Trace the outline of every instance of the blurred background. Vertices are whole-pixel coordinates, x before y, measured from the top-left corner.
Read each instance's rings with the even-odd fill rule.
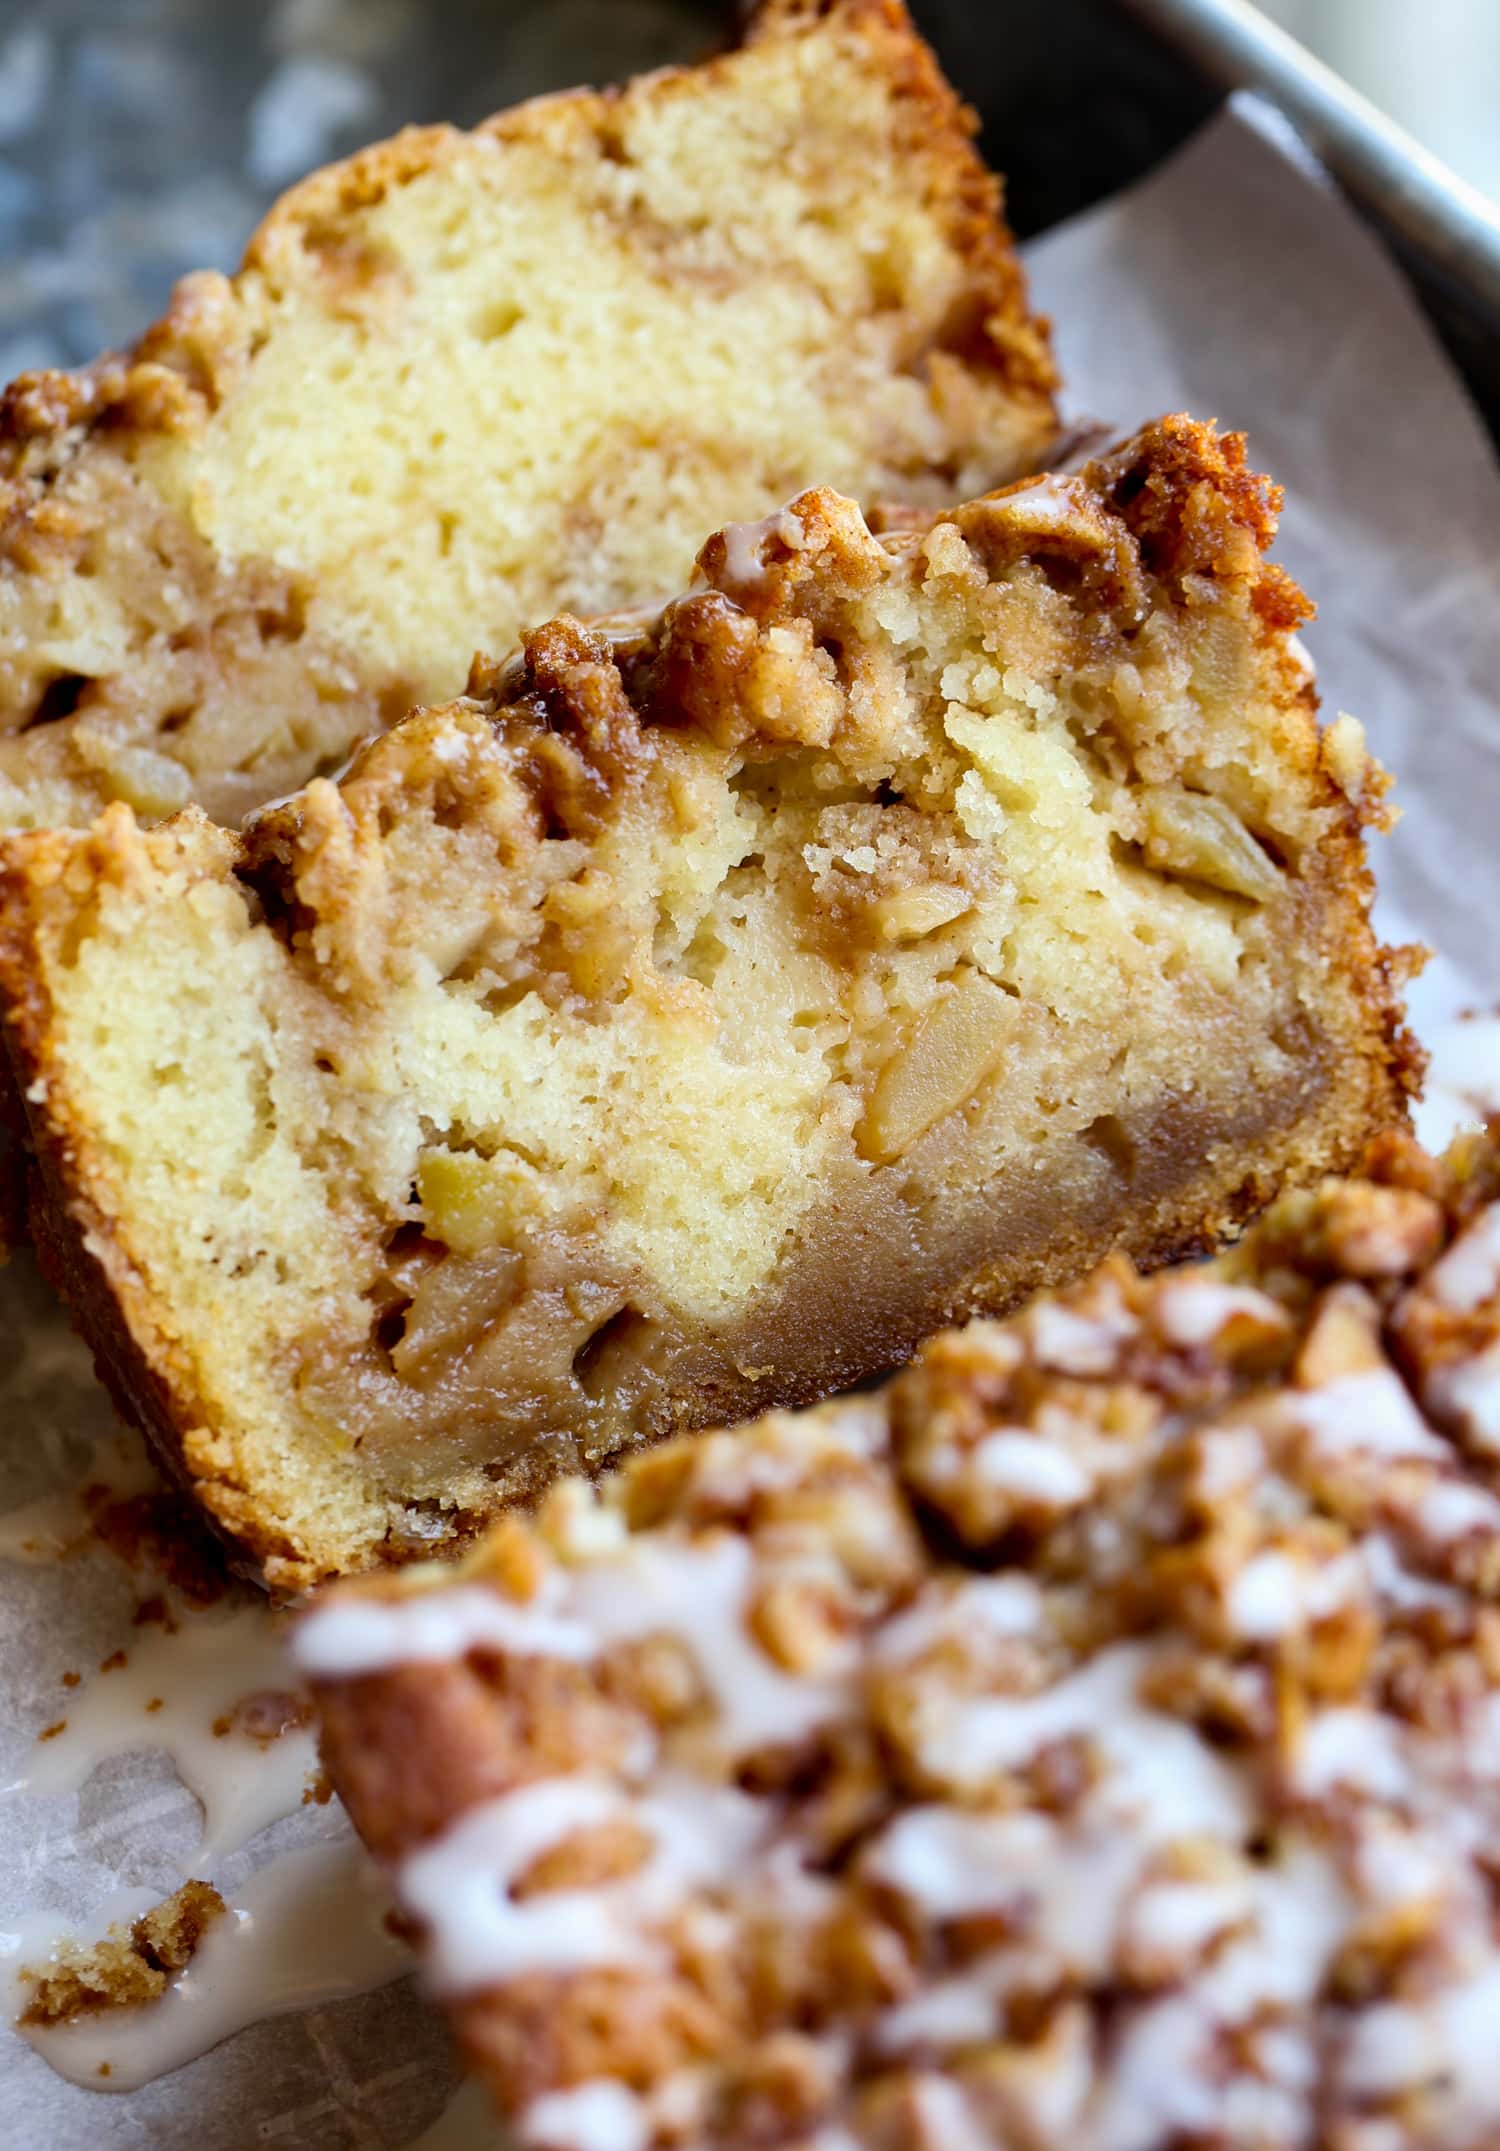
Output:
[[[175,276],[194,265],[233,267],[267,202],[309,168],[411,120],[473,121],[514,100],[585,78],[596,81],[698,53],[726,31],[734,0],[260,0],[247,8],[216,0],[0,0],[0,382],[29,367],[76,362],[133,337],[160,308]],[[985,116],[987,150],[1009,176],[1012,218],[1023,234],[1041,229],[1147,170],[1213,110],[1219,94],[1143,33],[1119,0],[912,0],[955,80]],[[1500,199],[1500,0],[1268,0],[1268,10],[1465,174]]]
[[[1493,199],[1500,202],[1500,0],[1260,0],[1263,9]]]

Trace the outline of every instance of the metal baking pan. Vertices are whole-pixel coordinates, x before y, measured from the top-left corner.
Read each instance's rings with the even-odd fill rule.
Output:
[[[1245,0],[926,0],[914,8],[954,78],[984,118],[987,152],[1007,175],[1013,219],[1023,235],[1039,230],[1138,177],[1179,144],[1235,88],[1257,89],[1280,107],[1395,254],[1464,377],[1495,439],[1500,443],[1500,211]]]

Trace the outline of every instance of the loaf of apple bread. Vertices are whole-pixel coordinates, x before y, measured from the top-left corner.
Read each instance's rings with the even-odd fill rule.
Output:
[[[933,1341],[887,1390],[656,1450],[603,1481],[554,1489],[535,1522],[505,1521],[465,1565],[333,1590],[300,1626],[333,1781],[393,1882],[428,1975],[521,2151],[977,2151],[1489,2151],[1500,2138],[1500,1955],[1493,1915],[1500,1775],[1500,1151],[1480,1142],[1436,1166],[1401,1136],[1379,1145],[1369,1179],[1332,1182],[1281,1203],[1228,1263],[1140,1277],[1116,1257],[1080,1289]]]
[[[359,737],[463,687],[472,655],[567,607],[587,613],[666,597],[684,581],[704,532],[826,481],[861,499],[943,504],[1036,467],[1054,425],[1051,360],[966,114],[897,0],[766,0],[742,49],[610,91],[543,98],[467,133],[414,128],[300,184],[269,214],[237,276],[193,275],[135,349],[77,373],[24,376],[0,402],[0,827],[81,824],[115,798],[154,818],[194,800],[224,822],[340,763]]]
[[[694,587],[660,613],[593,627],[558,618],[450,706],[420,712],[232,837],[193,809],[149,831],[116,804],[89,831],[16,834],[0,843],[0,972],[10,1049],[37,1156],[32,1229],[119,1395],[245,1558],[279,1589],[453,1542],[551,1479],[672,1433],[813,1399],[897,1365],[935,1328],[1079,1274],[1116,1242],[1146,1263],[1211,1243],[1284,1184],[1353,1164],[1370,1134],[1401,1116],[1411,1069],[1389,961],[1371,937],[1361,823],[1381,819],[1384,782],[1348,718],[1320,733],[1296,629],[1307,603],[1265,556],[1277,497],[1232,437],[1174,418],[1072,476],[1034,480],[877,539],[852,502],[824,489],[707,541]]]

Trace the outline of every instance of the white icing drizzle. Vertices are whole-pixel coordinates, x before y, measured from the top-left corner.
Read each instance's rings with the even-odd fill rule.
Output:
[[[898,2055],[928,2047],[953,2048],[994,2038],[1001,1993],[1016,1980],[1013,1955],[1003,1954],[995,1959],[982,1960],[966,1975],[937,1982],[908,2001],[884,2010],[875,2027],[875,2044],[885,2054]]]
[[[1361,1818],[1355,1868],[1360,1886],[1382,1905],[1393,1906],[1432,1901],[1463,1892],[1460,1868],[1464,1853],[1457,1843],[1444,1840],[1388,1811],[1374,1810]]]
[[[1307,2006],[1349,1927],[1349,1907],[1331,1863],[1308,1847],[1292,1846],[1276,1868],[1256,1874],[1253,1927],[1223,1951],[1183,1990],[1134,2008],[1126,2018],[1109,2073],[1099,2084],[1076,2140],[1077,2151],[1155,2151],[1176,2132],[1226,2130],[1231,2141],[1305,2142],[1305,2104],[1312,2068],[1311,2049],[1301,2028],[1283,2027],[1280,2048],[1258,2048],[1263,2077],[1241,2074],[1227,2081],[1220,2054],[1220,2028],[1247,2023],[1263,2005]]]
[[[46,1968],[59,1944],[75,1938],[75,1927],[60,1913],[36,1908],[6,1918],[0,1928],[0,1977],[5,1984],[8,2015],[15,2016],[27,2005],[28,1993],[19,1980],[21,1970]],[[112,1927],[125,1927],[160,1902],[159,1895],[141,1887],[121,1888],[109,1894],[98,1907],[90,1933],[102,1934]]]
[[[852,1687],[848,1676],[813,1679],[784,1671],[758,1644],[747,1625],[750,1591],[755,1578],[753,1551],[743,1536],[726,1533],[693,1545],[670,1538],[637,1538],[619,1562],[595,1564],[573,1576],[568,1605],[607,1645],[667,1630],[691,1646],[717,1708],[716,1737],[729,1755],[741,1756],[770,1743],[795,1742],[836,1716],[851,1701]],[[857,1646],[851,1638],[848,1657],[851,1672]]]
[[[577,1661],[592,1658],[598,1645],[587,1629],[550,1611],[561,1579],[553,1574],[540,1600],[519,1604],[479,1585],[421,1592],[397,1600],[355,1597],[336,1598],[304,1619],[294,1634],[294,1654],[302,1670],[313,1678],[353,1678],[405,1664],[442,1662],[484,1647],[519,1655],[544,1655]]]
[[[1436,1412],[1457,1422],[1469,1446],[1490,1458],[1500,1458],[1500,1341],[1464,1363],[1437,1369],[1427,1380],[1428,1403]]]
[[[1353,2089],[1384,2093],[1443,2076],[1443,2109],[1469,2128],[1492,2126],[1500,2089],[1493,2063],[1493,2027],[1500,1998],[1485,1890],[1475,1864],[1500,1820],[1500,1696],[1487,1696],[1453,1736],[1427,1735],[1361,1705],[1313,1715],[1286,1777],[1291,1800],[1344,1815],[1355,1872],[1346,1884],[1337,1850],[1284,1822],[1273,1860],[1250,1859],[1243,1848],[1263,1801],[1252,1771],[1214,1751],[1184,1724],[1163,1719],[1133,1699],[1152,1646],[1119,1645],[1038,1696],[962,1707],[990,1712],[982,1745],[1002,1768],[1092,1716],[1100,1773],[1065,1814],[930,1807],[906,1810],[864,1852],[864,1870],[938,1923],[991,1911],[1016,1916],[1016,1942],[882,2016],[874,2037],[881,2053],[924,2055],[998,2037],[1007,1993],[1065,1977],[1111,1985],[1122,1973],[1163,1993],[1125,2007],[1107,2071],[1097,2066],[1084,2043],[1074,2054],[1072,2087],[1053,2072],[1053,2117],[1037,2141],[1073,2151],[1155,2151],[1177,2131],[1227,2131],[1230,2141],[1304,2142],[1318,2059],[1312,2020],[1242,2031],[1239,2064],[1226,2069],[1222,2029],[1256,2025],[1260,2010],[1309,2011],[1336,1954],[1376,1902],[1453,1905],[1458,1966],[1473,1949],[1480,1966],[1422,2002],[1393,2005],[1389,2058],[1377,2031],[1362,2032]],[[1196,1874],[1162,1862],[1170,1847],[1223,1848]],[[934,1760],[955,1729],[939,1712]],[[1477,2027],[1489,2011],[1489,2055]]]
[[[1133,1319],[1123,1308],[1106,1313],[1082,1313],[1045,1300],[1034,1306],[1023,1318],[1032,1348],[1041,1364],[1066,1373],[1086,1375],[1107,1373],[1113,1368],[1120,1345],[1134,1333]]]
[[[1007,2121],[1013,2120],[1015,2133],[1025,2144],[1074,2146],[1095,2069],[1093,2026],[1087,2009],[1079,2002],[1065,2004],[1056,2012],[1042,2040],[1020,2053],[1012,2052],[1001,2089]]]
[[[932,1809],[903,1816],[876,1850],[880,1877],[911,1895],[931,1917],[955,1917],[991,1906],[1031,1907],[1021,1942],[881,2019],[876,2045],[889,2054],[994,2037],[1005,1993],[1059,1974],[1106,1979],[1117,1959],[1174,1976],[1196,1966],[1187,1988],[1127,2010],[1110,2073],[1094,2078],[1085,2022],[1063,2028],[1062,2051],[1047,2058],[1052,2118],[1040,2140],[1078,2151],[1155,2151],[1173,2129],[1225,2126],[1227,2090],[1213,2062],[1217,2028],[1249,2020],[1263,2001],[1306,2004],[1352,1923],[1353,1913],[1331,1862],[1295,1840],[1274,1869],[1242,1865],[1235,1874],[1196,1881],[1150,1878],[1155,1846],[1178,1832],[1157,1833],[1147,1812],[1133,1833],[1031,1815],[962,1816]],[[1247,2080],[1237,2102],[1267,2091]],[[1302,2141],[1299,2122],[1284,2139]],[[1295,2076],[1298,2056],[1283,2055]]]
[[[1426,1275],[1426,1288],[1445,1308],[1458,1313],[1471,1313],[1500,1294],[1500,1204],[1492,1203],[1473,1221]]]
[[[936,1926],[997,1915],[1007,1941],[878,2015],[864,2053],[909,2062],[910,2131],[931,2151],[980,2151],[1012,2136],[1043,2151],[1152,2151],[1182,2135],[1248,2143],[1310,2144],[1327,2098],[1430,2095],[1454,2151],[1500,2131],[1492,2026],[1500,2017],[1500,1972],[1484,1866],[1500,1836],[1500,1693],[1460,1682],[1431,1726],[1357,1699],[1270,1725],[1271,1670],[1202,1646],[1244,1716],[1243,1742],[1220,1746],[1171,1709],[1195,1654],[1195,1621],[1105,1644],[1039,1689],[1028,1686],[1090,1634],[1067,1569],[1044,1590],[1031,1574],[937,1575],[859,1648],[877,1676],[934,1656],[896,1696],[885,1727],[929,1801],[900,1811],[858,1851],[855,1874]],[[805,1933],[839,1904],[841,1885],[810,1871],[785,1811],[691,1782],[660,1777],[648,1751],[616,1780],[557,1779],[476,1811],[415,1857],[432,1864],[402,1896],[433,1928],[438,1983],[463,1992],[534,1968],[653,1964],[666,1920],[690,1924],[695,1952],[734,1948],[746,1904]],[[1454,1615],[1452,1646],[1435,1623],[1411,1623],[1415,1648],[1463,1647],[1476,1594],[1451,1583],[1477,1534],[1500,1536],[1500,1499],[1462,1474],[1465,1458],[1427,1423],[1395,1372],[1377,1367],[1312,1389],[1241,1401],[1218,1427],[1169,1410],[1151,1441],[1192,1440],[1189,1501],[1232,1510],[1185,1589],[1217,1593],[1235,1642],[1265,1645],[1372,1597],[1390,1612]],[[824,1680],[791,1677],[760,1646],[746,1619],[751,1593],[803,1555],[728,1534],[693,1542],[675,1527],[616,1545],[604,1531],[533,1608],[507,1608],[505,1647],[586,1660],[614,1642],[664,1630],[694,1651],[724,1723],[721,1758],[816,1727],[865,1702],[854,1659]],[[693,2137],[649,2094],[601,2080],[546,2094],[522,2116],[520,2140],[533,2151],[643,2151]],[[1089,1498],[1093,1436],[1059,1418],[1037,1430],[1001,1424],[960,1457],[963,1471],[1032,1499],[1065,1505]],[[1416,1980],[1390,2004],[1325,2006],[1329,1968],[1375,1912],[1430,1926]],[[527,1863],[577,1830],[620,1819],[639,1827],[652,1849],[634,1873],[586,1890],[514,1896]],[[1194,1350],[1237,1317],[1287,1319],[1264,1295],[1196,1275],[1161,1292],[1147,1318],[1171,1345]],[[1035,1308],[1018,1329],[1040,1361],[1076,1374],[1108,1371],[1133,1318],[1103,1309]],[[796,1484],[793,1432],[736,1455],[727,1442],[704,1463],[724,1495]],[[1500,1276],[1500,1226],[1494,1250],[1471,1244],[1442,1287],[1460,1314]],[[1013,1995],[1072,1991],[1037,2042],[1007,2036]],[[1124,1559],[1157,1528],[1136,1502],[1095,1518]],[[1337,1500],[1347,1488],[1381,1526],[1340,1547]],[[1172,1469],[1160,1487],[1165,1529],[1182,1519],[1183,1478]],[[968,2091],[950,2058],[974,2044],[992,2048]],[[824,2151],[856,2151],[856,2134],[840,2120],[811,2140]],[[1361,2151],[1398,2150],[1402,2139],[1359,2124]],[[555,1651],[532,1621],[562,1623],[568,1646]],[[885,1435],[877,1414],[857,1441],[878,1452]]]
[[[1445,1547],[1476,1533],[1500,1534],[1500,1500],[1482,1488],[1460,1479],[1439,1479],[1432,1483],[1415,1503],[1414,1520],[1422,1536],[1437,1547]]]
[[[778,511],[759,520],[730,524],[723,529],[724,565],[721,580],[730,593],[751,594],[763,584],[767,573],[764,551],[767,541],[774,536],[793,551],[802,550],[805,540],[803,524],[788,506]]]
[[[756,1850],[770,1823],[763,1806],[736,1790],[658,1776],[648,1793],[635,1795],[612,1781],[580,1774],[532,1783],[467,1811],[433,1842],[408,1855],[397,1870],[397,1895],[428,1930],[432,1981],[446,1995],[472,1991],[531,1972],[557,1972],[652,1960],[644,1928],[669,1916],[694,1889],[724,1881]],[[629,1822],[646,1833],[651,1846],[638,1868],[610,1882],[584,1888],[545,1890],[518,1901],[513,1887],[542,1854],[560,1847],[577,1833],[613,1822]]]
[[[1149,1882],[1134,1900],[1127,1917],[1122,1940],[1126,1951],[1141,1958],[1164,1957],[1178,1962],[1196,1957],[1212,1939],[1251,1916],[1255,1904],[1252,1880],[1246,1872],[1220,1882],[1161,1880]]]
[[[717,1736],[729,1755],[742,1755],[770,1742],[794,1742],[837,1714],[852,1696],[847,1677],[812,1679],[787,1673],[758,1645],[746,1622],[754,1568],[752,1551],[742,1537],[726,1532],[695,1542],[666,1534],[629,1540],[619,1553],[557,1575],[539,1599],[524,1606],[465,1588],[414,1595],[384,1603],[335,1601],[303,1619],[293,1643],[301,1667],[322,1678],[362,1675],[411,1660],[455,1655],[486,1642],[515,1653],[551,1654],[559,1637],[565,1646],[557,1655],[579,1660],[657,1632],[671,1632],[693,1651],[718,1709]]]
[[[1022,1499],[1032,1499],[1047,1505],[1071,1505],[1086,1498],[1094,1482],[1078,1461],[1056,1443],[1026,1430],[1001,1429],[984,1437],[973,1453],[972,1468],[982,1482]]]
[[[808,1429],[793,1416],[765,1420],[754,1447],[747,1446],[735,1431],[701,1436],[694,1469],[694,1486],[700,1500],[709,1508],[718,1500],[740,1506],[754,1496],[774,1493],[802,1484],[809,1469]],[[864,1460],[884,1453],[889,1437],[885,1414],[877,1397],[859,1396],[825,1405],[817,1424],[816,1455]]]
[[[1013,1572],[965,1578],[955,1586],[929,1585],[909,1609],[883,1625],[872,1641],[872,1660],[879,1665],[907,1663],[943,1642],[971,1637],[976,1628],[994,1636],[1022,1636],[1034,1633],[1042,1623],[1043,1597],[1034,1577]]]
[[[58,2074],[87,2089],[128,2093],[184,2065],[248,2025],[279,2015],[320,2006],[385,1984],[411,1970],[410,1954],[388,1930],[385,1901],[373,1885],[362,1852],[347,1840],[288,1851],[255,1875],[233,1899],[226,1915],[211,1925],[190,1962],[156,2002],[81,2016],[62,2026],[23,2026],[24,2036]],[[21,1931],[7,1952],[13,1971],[45,1964],[34,1954],[35,1936]]]
[[[1264,1470],[1266,1461],[1265,1445],[1258,1431],[1247,1426],[1209,1428],[1199,1436],[1193,1474],[1195,1487],[1202,1498],[1211,1504],[1226,1501],[1253,1483]]]
[[[1284,1317],[1276,1303],[1255,1289],[1224,1284],[1213,1279],[1187,1276],[1161,1289],[1153,1303],[1154,1318],[1165,1340],[1179,1347],[1192,1348],[1209,1344],[1230,1321],[1241,1315],[1253,1318],[1258,1324],[1283,1322]]]
[[[517,2118],[513,2132],[504,2131],[475,2085],[465,2086],[436,2124],[406,2151],[514,2151],[518,2144],[525,2151],[641,2151],[664,2126],[675,2144],[701,2142],[702,2074],[686,2069],[665,2079],[648,2094],[637,2094],[616,2080],[599,2078],[538,2096]]]
[[[984,1696],[937,1715],[923,1744],[923,1763],[937,1781],[971,1788],[1031,1762],[1043,1747],[1066,1738],[1087,1735],[1112,1764],[1108,1782],[1125,1797],[1147,1804],[1160,1797],[1164,1814],[1192,1813],[1221,1819],[1240,1812],[1241,1798],[1230,1774],[1179,1720],[1143,1706],[1138,1699],[1139,1680],[1150,1656],[1144,1645],[1120,1644],[1103,1651],[1055,1685],[1029,1697]]]
[[[1025,1948],[1005,1953],[991,1966],[1015,1984],[1038,1970],[1038,1950],[1046,1967],[1083,1977],[1102,1976],[1110,1966],[1130,1900],[1157,1848],[1179,1837],[1217,1836],[1239,1841],[1248,1804],[1240,1788],[1224,1785],[1202,1797],[1216,1760],[1204,1754],[1205,1780],[1172,1807],[1150,1801],[1149,1788],[1106,1778],[1066,1822],[1031,1810],[979,1814],[942,1807],[910,1809],[898,1818],[869,1849],[864,1862],[869,1875],[906,1895],[929,1918],[940,1923],[981,1912],[1029,1908]],[[1234,1827],[1226,1831],[1225,1795],[1233,1807]]]
[[[1479,1781],[1495,1806],[1500,1811],[1500,1690],[1492,1689],[1473,1710],[1465,1739],[1458,1752],[1462,1767],[1460,1775],[1469,1781]]]
[[[1239,1841],[1253,1803],[1233,1771],[1182,1724],[1141,1708],[1130,1695],[1141,1659],[1133,1646],[1108,1652],[1108,1679],[1082,1689],[1077,1675],[1049,1693],[1067,1692],[1066,1723],[1075,1724],[1077,1711],[1108,1702],[1094,1727],[1106,1768],[1066,1823],[1032,1810],[980,1813],[939,1806],[909,1809],[894,1821],[865,1855],[870,1873],[909,1896],[929,1917],[941,1921],[1035,1897],[1033,1932],[1065,1964],[1080,1971],[1104,1967],[1127,1895],[1153,1849],[1178,1837],[1213,1836]]]
[[[1320,1711],[1306,1727],[1291,1772],[1294,1788],[1304,1797],[1318,1799],[1343,1786],[1380,1799],[1401,1800],[1410,1789],[1410,1776],[1394,1721],[1362,1706],[1350,1706]]]
[[[919,2140],[947,2151],[994,2151],[993,2137],[980,2123],[963,2088],[953,2079],[926,2073],[914,2080],[911,2093],[914,2116],[922,2133]]]
[[[651,2136],[651,2117],[645,2101],[623,2084],[605,2079],[597,2079],[568,2089],[546,2094],[533,2101],[520,2117],[516,2130],[521,2144],[539,2151],[643,2151]]]
[[[438,1986],[454,1993],[526,1971],[560,1971],[632,1960],[642,1947],[628,1917],[645,1894],[640,1874],[630,1878],[634,1887],[551,1891],[518,1903],[511,1888],[541,1853],[554,1849],[577,1831],[631,1818],[630,1796],[607,1780],[580,1778],[543,1780],[468,1810],[432,1844],[406,1857],[399,1870],[398,1892],[409,1910],[430,1924]]]
[[[1402,1382],[1388,1369],[1375,1369],[1340,1377],[1315,1390],[1289,1398],[1291,1412],[1319,1451],[1330,1455],[1351,1452],[1397,1457],[1447,1459],[1450,1449],[1424,1422]]]
[[[0,1558],[41,1566],[52,1564],[86,1542],[90,1531],[87,1513],[78,1491],[71,1489],[49,1494],[7,1512],[0,1520]]]
[[[7,1795],[37,1795],[81,1788],[100,1763],[112,1755],[160,1749],[205,1811],[200,1857],[220,1857],[299,1805],[318,1768],[312,1723],[295,1724],[262,1743],[235,1709],[249,1699],[265,1698],[265,1708],[250,1713],[252,1724],[270,1732],[301,1700],[292,1691],[283,1624],[263,1603],[252,1602],[227,1611],[183,1613],[177,1630],[132,1630],[124,1665],[98,1674],[66,1701],[64,1729],[33,1748],[22,1776],[3,1789]]]
[[[1500,2125],[1500,2071],[1496,2065],[1496,2028],[1500,2021],[1500,1963],[1489,1963],[1420,2006],[1398,2002],[1383,2003],[1365,2012],[1354,2026],[1343,2059],[1343,2080],[1348,2090],[1364,2097],[1399,2094],[1421,2085],[1429,2141],[1449,2145],[1488,2143]]]
[[[1269,1640],[1294,1629],[1322,1620],[1361,1597],[1368,1588],[1368,1572],[1361,1554],[1355,1550],[1319,1565],[1274,1546],[1253,1556],[1236,1575],[1227,1595],[1226,1612],[1233,1633],[1247,1640]]]
[[[931,1919],[942,1922],[967,1913],[997,1909],[1019,1888],[1018,1854],[1050,1842],[1046,1819],[1028,1813],[980,1814],[938,1806],[905,1809],[873,1843],[862,1862],[869,1876],[903,1893]]]

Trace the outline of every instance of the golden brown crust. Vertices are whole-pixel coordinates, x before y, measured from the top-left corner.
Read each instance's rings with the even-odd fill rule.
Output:
[[[964,319],[953,322],[949,347],[954,353],[996,364],[1018,396],[1050,400],[1060,381],[1050,347],[1050,323],[1029,313],[1025,278],[1004,220],[1002,183],[985,165],[973,146],[980,120],[948,83],[931,48],[913,34],[910,14],[901,0],[778,0],[760,9],[752,35],[783,35],[842,14],[850,33],[874,37],[886,54],[903,108],[907,153],[914,156],[936,139],[954,144],[941,172],[949,232],[958,251],[971,265],[974,281],[964,303]]]
[[[1398,1135],[1372,1146],[1366,1179],[1327,1182],[1281,1201],[1224,1264],[1141,1278],[1121,1261],[1011,1320],[937,1338],[879,1394],[654,1452],[589,1494],[561,1489],[531,1526],[509,1521],[456,1574],[435,1568],[325,1597],[300,1632],[323,1712],[325,1761],[362,1834],[390,1871],[469,2060],[522,2140],[573,2151],[600,2094],[650,2151],[690,2138],[708,2151],[816,2142],[947,2151],[981,2140],[1050,2151],[1113,2143],[1486,2151],[1496,2106],[1485,2000],[1498,1972],[1487,1874],[1500,1780],[1489,1731],[1500,1711],[1500,1515],[1493,1429],[1500,1390],[1500,1148],[1492,1135],[1435,1161]],[[548,1970],[537,1935],[552,1890],[575,1890],[569,1932],[603,1935]],[[461,1908],[498,1901],[505,1910],[496,1972]],[[547,1833],[517,1803],[551,1781],[556,1821]],[[664,1848],[703,1841],[703,1863],[663,1872]],[[704,1578],[734,1572],[732,1624]],[[776,1686],[776,1713],[746,1701],[760,1680]]]
[[[202,1505],[221,1532],[232,1563],[258,1580],[272,1576],[294,1550],[284,1534],[270,1529],[252,1501],[190,1460],[206,1419],[190,1359],[170,1330],[125,1241],[110,1179],[90,1128],[77,1121],[60,1087],[47,1111],[28,1113],[21,1167],[26,1179],[25,1223],[41,1269],[93,1351],[96,1371],[125,1419],[142,1430],[168,1478]],[[125,806],[108,808],[94,831],[79,839],[58,830],[27,838],[27,865],[0,859],[0,1004],[8,1057],[7,1094],[40,1105],[58,1067],[50,998],[22,918],[68,884],[105,886],[143,871],[145,840]],[[181,822],[184,854],[197,854],[200,870],[232,848],[233,840],[192,809]]]
[[[1153,570],[1179,579],[1196,572],[1219,575],[1245,572],[1243,532],[1263,554],[1275,536],[1283,489],[1249,467],[1245,436],[1235,433],[1223,434],[1183,413],[1161,420],[1123,448],[1088,465],[1087,475],[1123,517]],[[1293,624],[1310,617],[1312,608],[1303,598]]]

